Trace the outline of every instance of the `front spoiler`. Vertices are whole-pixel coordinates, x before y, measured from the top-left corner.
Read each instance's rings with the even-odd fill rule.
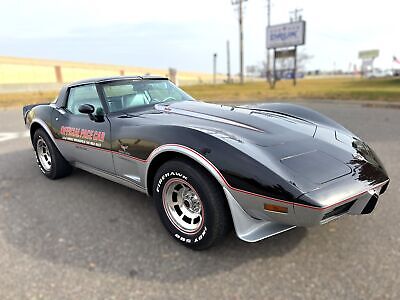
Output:
[[[373,186],[365,186],[355,194],[351,195],[348,191],[353,191],[356,189],[343,186],[340,190],[330,189],[325,189],[309,193],[302,196],[302,197],[306,196],[312,199],[321,199],[317,202],[322,203],[325,198],[325,206],[318,208],[310,209],[310,206],[295,206],[294,211],[296,218],[296,225],[303,226],[312,226],[320,224],[324,224],[345,214],[358,215],[370,213],[373,209],[379,197],[387,187],[389,179]],[[360,188],[361,184],[360,182],[356,187]]]
[[[301,206],[291,207],[288,204],[288,214],[277,213],[273,214],[262,211],[262,203],[268,203],[269,200],[251,195],[242,195],[237,199],[238,194],[224,187],[223,189],[228,201],[236,233],[239,238],[247,242],[256,242],[294,228],[297,226],[311,226],[324,224],[336,219],[346,214],[351,215],[369,214],[374,209],[380,194],[384,192],[389,180],[387,180],[364,192],[325,208],[316,208],[308,206]],[[258,206],[259,214],[255,215],[255,211],[251,210],[251,215],[241,205],[244,201],[247,203],[252,203]]]
[[[228,190],[224,188],[225,195],[226,195],[231,212],[232,217],[236,233],[239,238],[247,242],[256,242],[261,240],[297,227],[293,225],[287,225],[269,221],[256,219],[248,215],[239,204]]]

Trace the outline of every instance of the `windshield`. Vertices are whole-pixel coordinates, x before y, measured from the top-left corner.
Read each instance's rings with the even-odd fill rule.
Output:
[[[102,87],[107,103],[110,112],[114,112],[125,111],[132,108],[171,101],[181,101],[194,100],[193,98],[167,80],[132,80],[128,81],[121,81],[102,84]]]

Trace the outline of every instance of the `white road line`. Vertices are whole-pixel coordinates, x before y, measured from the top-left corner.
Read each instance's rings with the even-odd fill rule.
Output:
[[[16,139],[29,137],[29,131],[24,131],[22,132],[0,132],[0,142],[3,142]]]

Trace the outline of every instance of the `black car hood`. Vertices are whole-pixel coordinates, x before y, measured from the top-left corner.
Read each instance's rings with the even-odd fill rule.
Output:
[[[312,138],[316,130],[316,125],[310,122],[286,115],[277,113],[267,112],[245,108],[222,105],[211,104],[194,101],[186,101],[167,104],[155,105],[155,109],[163,114],[153,115],[149,118],[155,118],[159,122],[165,123],[169,125],[177,125],[206,130],[211,133],[223,133],[227,134],[229,138],[241,139],[259,146],[272,146],[285,143],[285,142]]]

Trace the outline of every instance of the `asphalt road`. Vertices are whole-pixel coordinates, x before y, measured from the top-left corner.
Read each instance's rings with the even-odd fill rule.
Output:
[[[0,110],[0,299],[233,299],[400,299],[400,184],[400,109],[374,108],[353,104],[309,102],[305,104],[324,113],[340,122],[370,143],[382,159],[392,180],[387,193],[383,195],[377,208],[372,215],[346,217],[323,226],[305,229],[299,228],[255,244],[248,244],[237,239],[233,233],[228,236],[223,244],[204,252],[194,252],[181,246],[168,236],[158,219],[152,200],[137,192],[82,171],[76,170],[71,177],[51,182],[42,175],[35,163],[31,145],[25,134],[20,110]]]

